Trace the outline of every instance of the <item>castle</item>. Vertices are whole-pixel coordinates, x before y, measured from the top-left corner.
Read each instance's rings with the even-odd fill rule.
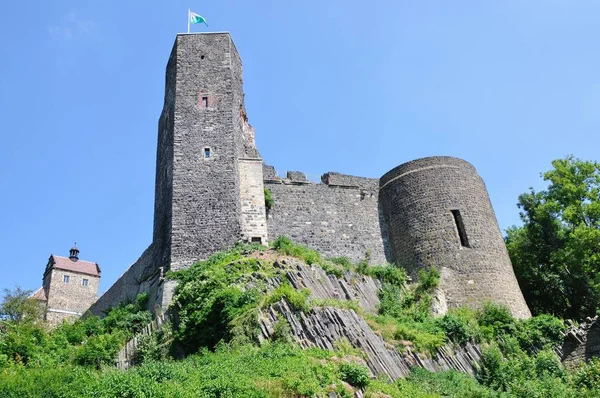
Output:
[[[78,318],[96,302],[98,293],[101,270],[97,263],[86,261],[79,259],[79,249],[75,246],[70,249],[68,258],[52,254],[49,258],[43,276],[43,285],[30,296],[39,302],[44,312],[44,320],[53,325],[59,324],[64,320]]]
[[[288,235],[292,240],[318,250],[326,257],[345,256],[355,261],[369,256],[371,263],[393,262],[402,266],[413,276],[422,268],[437,267],[441,275],[438,303],[440,310],[463,305],[476,306],[486,299],[507,305],[515,316],[525,318],[531,316],[514,274],[484,183],[473,166],[464,160],[451,157],[434,157],[419,159],[399,166],[377,179],[359,177],[330,172],[323,175],[320,183],[309,182],[302,172],[288,172],[285,177],[277,176],[273,167],[265,165],[255,145],[255,133],[247,119],[242,84],[242,62],[229,33],[178,34],[167,65],[164,104],[158,125],[153,241],[140,257],[90,309],[98,315],[117,302],[133,299],[139,293],[148,292],[151,308],[168,306],[173,293],[174,282],[164,278],[165,272],[186,267],[240,241],[266,243],[280,235]],[[274,203],[270,209],[265,206],[264,188],[270,190]]]

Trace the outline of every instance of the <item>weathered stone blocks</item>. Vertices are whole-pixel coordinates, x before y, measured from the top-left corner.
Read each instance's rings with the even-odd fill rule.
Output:
[[[380,200],[386,225],[388,229],[391,252],[396,263],[405,267],[410,274],[415,275],[419,270],[434,267],[441,271],[441,291],[449,307],[464,305],[475,307],[488,300],[507,305],[515,317],[524,318],[531,316],[517,281],[484,183],[472,165],[461,159],[450,157],[429,157],[406,163],[385,174],[380,181]]]

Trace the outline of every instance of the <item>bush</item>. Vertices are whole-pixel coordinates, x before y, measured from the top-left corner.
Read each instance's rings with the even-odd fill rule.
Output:
[[[0,370],[5,367],[8,366],[8,356],[4,354],[0,354]]]
[[[505,391],[508,385],[507,375],[505,369],[505,360],[500,350],[497,346],[493,345],[492,346],[485,348],[482,352],[481,358],[476,376],[477,380],[481,383],[500,391]]]
[[[458,344],[464,344],[471,340],[472,336],[471,330],[472,331],[471,327],[465,320],[454,314],[449,313],[440,318],[436,321],[437,325],[442,329],[446,336],[448,340]]]
[[[42,352],[47,339],[46,331],[35,325],[30,323],[14,323],[12,322],[5,325],[5,329],[0,336],[0,355],[4,355],[13,362],[20,364],[27,364],[37,359]]]
[[[404,286],[408,279],[408,278],[404,270],[392,264],[387,264],[384,266],[372,266],[368,268],[363,268],[363,272],[372,277],[380,279],[382,282],[390,284],[396,286],[400,287]]]
[[[363,388],[367,386],[370,380],[370,372],[366,367],[355,364],[349,363],[342,363],[339,368],[342,380],[355,387],[359,388]]]
[[[490,302],[486,302],[481,310],[477,311],[477,319],[480,325],[488,330],[488,333],[495,338],[505,334],[509,335],[515,333],[517,329],[515,321],[507,307]]]
[[[319,253],[315,250],[311,249],[306,246],[294,244],[290,239],[284,236],[280,236],[273,242],[272,247],[281,253],[295,257],[301,259],[309,265],[322,263],[323,261]]]
[[[573,375],[573,383],[576,388],[585,390],[596,391],[600,391],[600,358],[592,358],[589,362],[582,365],[578,367],[575,371]]]
[[[128,339],[138,334],[151,322],[152,318],[151,312],[146,310],[148,299],[147,293],[143,293],[138,295],[135,301],[125,304],[121,304],[109,310],[106,316],[102,321],[104,327],[107,333],[122,331]]]
[[[332,258],[328,260],[333,263],[341,266],[346,270],[350,270],[354,267],[350,260],[346,257],[335,257],[337,258]]]
[[[267,211],[271,210],[274,204],[274,201],[272,197],[271,191],[267,188],[265,186],[264,190],[265,206],[265,207]]]
[[[90,337],[84,344],[80,346],[76,352],[76,360],[79,365],[90,365],[100,369],[102,364],[113,364],[118,353],[124,340],[123,335],[119,333],[113,334],[104,334]]]
[[[553,316],[544,314],[527,319],[520,324],[519,331],[517,336],[521,347],[531,353],[533,353],[546,347],[553,347],[562,344],[563,338],[563,332],[567,329],[563,321]]]
[[[263,306],[267,306],[275,303],[285,298],[292,310],[304,312],[310,311],[310,307],[307,300],[310,293],[308,289],[297,290],[287,283],[283,283],[270,293],[264,300]]]

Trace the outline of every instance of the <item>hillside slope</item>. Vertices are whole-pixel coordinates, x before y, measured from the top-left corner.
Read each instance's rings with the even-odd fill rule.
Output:
[[[3,323],[0,329],[0,397],[306,397],[558,397],[592,397],[600,394],[600,363],[593,362],[570,371],[564,369],[551,348],[562,340],[563,322],[547,315],[521,321],[513,319],[507,309],[487,302],[479,311],[460,307],[443,316],[434,317],[431,312],[438,278],[437,271],[422,272],[417,281],[410,281],[402,270],[394,265],[372,266],[366,259],[355,265],[343,258],[323,259],[318,253],[280,237],[270,249],[257,246],[240,246],[168,276],[179,282],[170,312],[173,323],[148,336],[139,335],[150,319],[141,296],[136,303],[119,306],[102,319],[91,317],[47,331],[39,323]],[[117,350],[136,334],[135,366],[125,372],[113,368]]]

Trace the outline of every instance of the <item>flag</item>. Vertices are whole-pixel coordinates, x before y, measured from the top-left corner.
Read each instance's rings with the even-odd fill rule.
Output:
[[[208,28],[208,24],[206,22],[205,18],[193,12],[190,12],[190,23],[193,24],[199,24],[204,23]]]

